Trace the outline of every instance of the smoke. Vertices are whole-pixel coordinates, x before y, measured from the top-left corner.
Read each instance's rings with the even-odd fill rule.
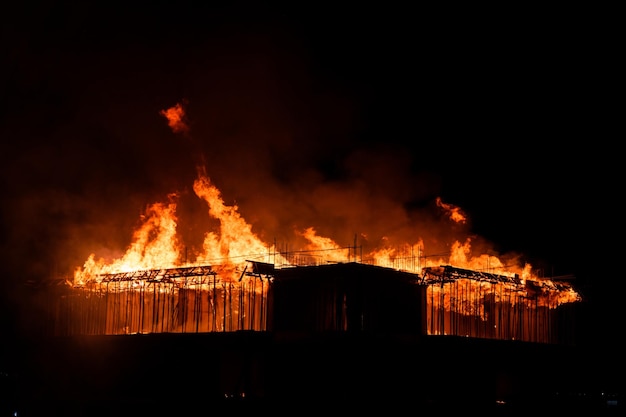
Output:
[[[299,165],[295,167],[286,153],[264,153],[262,147],[271,145],[271,141],[260,141],[261,147],[246,142],[249,146],[236,145],[236,141],[227,142],[232,154],[242,161],[250,161],[253,173],[249,169],[229,170],[220,163],[200,165],[201,176],[208,174],[222,192],[226,183],[228,191],[223,193],[227,204],[236,208],[268,247],[275,244],[280,248],[303,249],[307,242],[301,237],[312,229],[322,238],[331,240],[341,246],[358,244],[366,253],[384,248],[403,250],[407,247],[428,242],[427,248],[445,259],[455,239],[466,239],[466,228],[453,223],[466,223],[458,220],[462,215],[460,209],[443,203],[428,192],[435,189],[429,181],[423,186],[412,172],[412,160],[402,148],[377,145],[356,147],[344,151],[340,158],[336,158],[337,153],[329,152],[335,169],[329,169],[326,161],[321,162],[294,157]],[[204,233],[212,230],[206,222],[207,229],[186,226],[180,229],[190,232],[197,252],[198,232]],[[415,209],[416,200],[427,205],[422,210]],[[272,169],[280,163],[289,174]],[[186,108],[177,103],[178,114],[182,116]],[[271,136],[271,130],[266,133],[261,130],[254,134]],[[196,131],[187,133],[189,137],[196,138]],[[193,102],[186,100],[189,109],[193,109]],[[213,147],[203,150],[209,154]],[[197,211],[193,215],[207,215]],[[212,158],[202,157],[203,162]],[[187,213],[180,218],[188,218]]]

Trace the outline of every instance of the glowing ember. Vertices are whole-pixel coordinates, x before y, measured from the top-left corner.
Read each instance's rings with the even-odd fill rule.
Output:
[[[163,116],[168,120],[168,126],[172,129],[174,133],[187,133],[189,130],[189,128],[185,121],[185,112],[183,106],[179,103],[172,107],[166,110],[163,110],[159,113]]]

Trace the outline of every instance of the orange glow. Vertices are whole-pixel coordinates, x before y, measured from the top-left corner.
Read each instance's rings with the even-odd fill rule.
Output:
[[[318,252],[320,258],[325,262],[344,262],[349,260],[349,249],[340,247],[339,245],[330,238],[319,236],[313,227],[309,227],[300,234],[306,238],[309,243],[306,246],[305,251]]]
[[[185,121],[185,112],[183,106],[179,103],[165,110],[161,110],[160,113],[163,116],[168,120],[168,124],[174,133],[187,133],[189,130],[189,128]]]
[[[485,253],[472,255],[472,238],[467,238],[464,242],[454,241],[448,254],[437,257],[424,257],[424,243],[420,240],[415,243],[393,248],[389,247],[375,248],[371,252],[357,255],[355,247],[342,247],[330,238],[319,235],[312,226],[298,233],[308,242],[296,257],[278,252],[274,246],[264,242],[253,232],[252,227],[241,215],[236,205],[230,206],[225,204],[220,192],[207,176],[204,169],[200,169],[193,187],[195,194],[207,204],[209,216],[219,222],[219,230],[205,232],[201,253],[188,265],[212,265],[220,274],[220,279],[224,281],[234,281],[240,277],[248,260],[273,263],[278,266],[319,264],[330,262],[347,262],[355,260],[420,274],[423,268],[449,264],[459,268],[488,272],[510,277],[518,276],[521,283],[536,292],[546,292],[546,297],[542,298],[544,304],[573,302],[579,300],[579,295],[568,285],[555,283],[533,275],[531,265],[505,265],[498,256]],[[142,217],[142,224],[134,233],[132,242],[122,257],[108,263],[92,254],[80,269],[75,270],[74,281],[75,285],[82,285],[89,281],[98,281],[98,275],[150,269],[174,268],[182,264],[181,247],[177,234],[176,195],[172,193],[169,204],[157,203],[150,206]],[[479,287],[487,284],[477,281],[467,281],[461,285]],[[444,305],[449,308],[448,293],[442,297]],[[450,207],[439,200],[439,205],[449,211]],[[447,285],[433,291],[446,291]],[[510,287],[510,291],[517,291],[521,289]],[[450,213],[460,213],[456,209]]]
[[[436,200],[436,204],[444,210],[451,220],[458,223],[465,223],[467,219],[465,215],[460,208],[455,206],[451,204],[444,203],[439,196]]]
[[[194,184],[194,190],[197,196],[206,202],[209,208],[209,215],[219,221],[220,227],[219,233],[207,232],[204,239],[203,252],[197,257],[196,264],[220,264],[224,271],[228,270],[232,279],[238,277],[237,267],[241,268],[247,260],[253,260],[268,261],[268,256],[273,252],[273,247],[265,244],[253,233],[252,228],[239,214],[237,206],[227,206],[221,197],[220,191],[214,186],[202,168]]]
[[[122,257],[110,263],[101,258],[96,260],[95,254],[91,254],[82,269],[76,269],[74,276],[75,285],[82,285],[89,281],[96,279],[96,275],[168,267],[172,267],[178,264],[180,255],[176,234],[176,224],[177,220],[175,215],[176,203],[170,202],[169,204],[155,203],[149,207],[142,219],[142,224],[134,233],[132,243]]]

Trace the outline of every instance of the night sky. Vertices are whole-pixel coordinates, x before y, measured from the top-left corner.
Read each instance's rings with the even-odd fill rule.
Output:
[[[538,9],[534,10],[418,9],[302,3],[297,7],[279,3],[235,2],[227,6],[191,6],[191,2],[162,1],[145,7],[54,4],[47,2],[19,4],[1,18],[0,139],[1,244],[4,317],[10,327],[22,284],[65,274],[83,262],[91,252],[112,253],[125,247],[145,205],[165,200],[172,191],[189,196],[198,165],[202,164],[229,204],[238,204],[242,214],[269,241],[285,238],[286,228],[311,226],[349,246],[359,226],[373,221],[363,213],[376,212],[395,229],[411,223],[418,229],[437,216],[431,214],[436,197],[461,208],[470,220],[464,231],[489,241],[497,253],[516,252],[547,276],[574,275],[574,285],[592,307],[584,319],[587,342],[609,353],[607,361],[619,361],[622,293],[620,150],[611,122],[617,112],[611,105],[615,53],[611,51],[612,27],[581,11]],[[181,102],[185,107],[189,132],[174,133],[160,112]],[[386,221],[377,221],[374,234],[385,235]],[[192,229],[203,226],[190,220],[184,227]],[[199,209],[190,204],[188,215]],[[360,213],[354,221],[348,213]]]

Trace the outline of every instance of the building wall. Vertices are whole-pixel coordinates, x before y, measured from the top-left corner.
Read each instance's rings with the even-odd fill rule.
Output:
[[[425,310],[425,288],[416,284],[414,276],[387,269],[358,264],[339,264],[313,267],[300,267],[284,270],[278,270],[271,289],[273,303],[272,330],[278,332],[308,333],[325,332],[356,332],[406,334],[420,335],[426,333]]]

